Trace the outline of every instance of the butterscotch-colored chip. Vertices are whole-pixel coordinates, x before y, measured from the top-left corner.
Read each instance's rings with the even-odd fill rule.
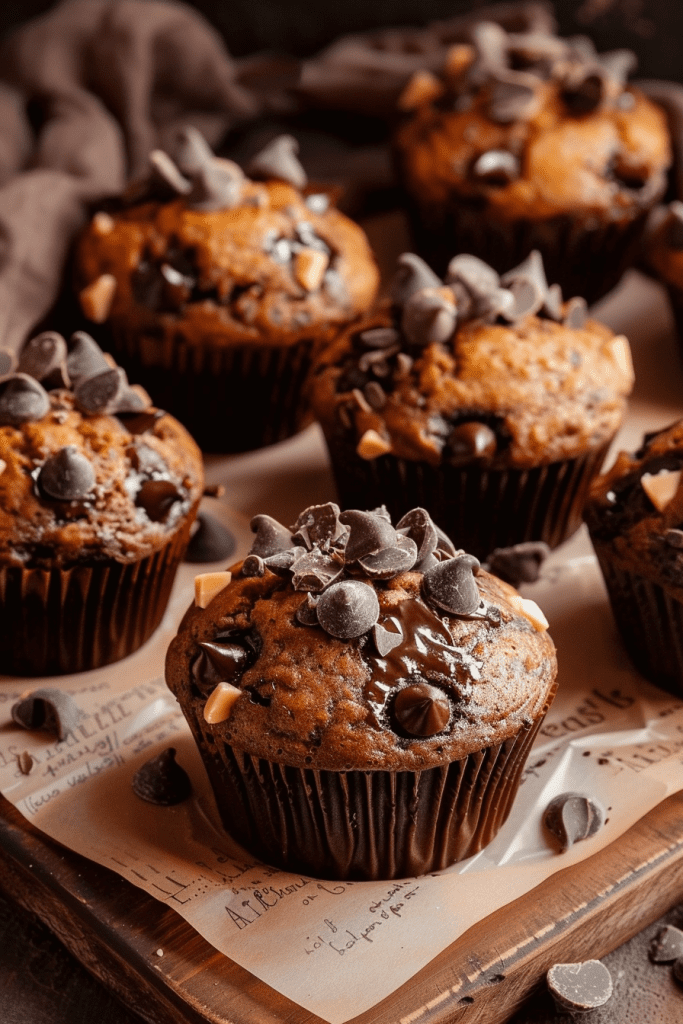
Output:
[[[398,108],[404,111],[412,110],[439,97],[444,91],[443,86],[435,76],[428,70],[421,70],[414,73],[403,90],[398,100]]]
[[[216,724],[225,721],[230,717],[234,705],[242,693],[241,689],[227,682],[220,682],[207,699],[204,710],[205,721],[210,724]]]
[[[82,289],[79,295],[80,302],[83,312],[88,319],[96,323],[101,323],[105,321],[109,314],[117,285],[116,279],[112,274],[104,273],[97,278],[91,284]]]
[[[195,603],[198,607],[203,609],[207,607],[211,600],[219,593],[230,583],[232,576],[230,571],[223,571],[219,572],[198,574],[195,578]]]
[[[7,466],[7,464],[4,460],[0,459],[0,474],[1,476]]]
[[[111,215],[103,211],[99,211],[94,215],[92,223],[95,230],[98,234],[105,235],[110,233],[115,228],[115,222]]]
[[[625,377],[632,380],[634,377],[634,373],[630,347],[628,341],[623,335],[619,335],[611,340],[610,345],[611,351],[615,361]]]
[[[356,450],[360,457],[367,460],[371,460],[392,451],[390,443],[380,436],[375,430],[369,429],[363,435],[358,443]]]
[[[329,264],[329,258],[326,253],[311,248],[301,250],[297,253],[294,266],[295,277],[301,286],[310,292],[315,291],[320,287]]]
[[[644,490],[658,511],[663,512],[675,495],[680,484],[681,476],[681,470],[663,470],[656,474],[644,473],[641,478],[641,484]]]
[[[522,615],[528,619],[537,631],[544,632],[549,628],[549,624],[544,614],[538,605],[533,600],[523,598],[519,595],[510,596],[510,602],[519,612]]]

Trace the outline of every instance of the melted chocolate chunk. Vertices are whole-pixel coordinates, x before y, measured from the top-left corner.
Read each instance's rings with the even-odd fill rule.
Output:
[[[236,540],[233,534],[213,516],[206,512],[200,511],[197,517],[196,528],[190,539],[183,561],[194,564],[217,562],[228,558],[233,555],[236,548]]]
[[[613,989],[612,979],[608,969],[600,961],[591,960],[581,963],[555,964],[547,972],[548,987],[555,1000],[563,1007],[573,1010],[586,1011],[603,1006],[611,997]]]
[[[481,565],[473,555],[465,554],[441,562],[427,571],[423,577],[423,591],[427,600],[448,612],[455,615],[467,615],[476,611],[481,603],[479,590],[474,577]]]
[[[273,179],[285,181],[298,189],[303,189],[307,183],[307,175],[297,156],[299,149],[299,144],[293,136],[284,134],[275,138],[262,149],[250,162],[246,172],[253,178],[268,180]]]
[[[167,518],[172,507],[176,502],[182,500],[183,496],[172,482],[168,480],[146,480],[141,486],[135,498],[135,504],[144,509],[149,519],[153,522],[162,522]]]
[[[451,712],[450,703],[446,695],[440,689],[425,682],[411,684],[398,692],[393,703],[393,718],[400,731],[411,736],[425,738],[433,736],[444,731],[450,720]]]
[[[83,499],[92,491],[96,481],[94,469],[88,458],[80,452],[75,445],[68,445],[46,460],[38,475],[38,484],[41,491],[48,496],[57,500],[68,501]]]
[[[84,413],[92,415],[106,413],[115,412],[126,393],[128,385],[125,373],[120,367],[108,368],[100,373],[83,379],[77,383],[74,389],[74,395],[77,405]]]
[[[70,695],[58,689],[46,688],[33,691],[12,706],[11,712],[14,722],[28,730],[45,730],[55,735],[60,743],[77,727],[82,715],[81,710]]]
[[[447,441],[445,454],[449,463],[454,466],[462,466],[474,463],[487,463],[495,456],[497,448],[497,437],[493,430],[487,425],[483,423],[472,421],[457,424],[452,430]]]
[[[341,639],[351,639],[362,635],[370,630],[379,618],[379,602],[374,589],[368,584],[355,580],[345,580],[333,584],[321,594],[317,606],[318,622],[327,633]]]
[[[50,408],[50,400],[45,390],[38,381],[24,373],[16,373],[0,381],[0,426],[8,425],[17,426],[27,422],[36,422],[43,418],[48,412]]]
[[[67,352],[67,344],[62,335],[52,331],[46,331],[27,341],[20,353],[17,370],[27,374],[42,382],[50,378],[50,385],[54,377],[55,382],[54,386],[64,386],[68,380],[66,368]]]
[[[78,331],[73,334],[70,340],[69,350],[66,361],[68,374],[73,386],[86,379],[97,375],[111,368],[101,349],[90,335],[82,331]]]
[[[192,677],[202,695],[208,695],[220,681],[237,685],[243,674],[255,662],[257,654],[255,647],[248,636],[236,634],[234,639],[230,637],[213,641],[203,641],[199,643],[200,651],[192,663]]]
[[[670,963],[683,957],[683,931],[672,925],[665,925],[652,940],[649,949],[649,958],[654,963]]]
[[[545,811],[543,821],[545,826],[559,843],[561,852],[565,852],[575,843],[593,836],[601,828],[604,821],[604,813],[598,805],[582,794],[568,792],[560,795],[550,802]]]
[[[175,748],[170,747],[143,764],[135,773],[132,780],[132,787],[136,796],[150,803],[162,806],[172,806],[184,801],[190,796],[192,789],[189,777],[185,771],[175,760],[176,753]]]
[[[249,553],[258,555],[266,559],[293,546],[294,542],[290,530],[268,515],[260,514],[252,518],[249,526],[256,536]]]
[[[532,583],[538,580],[543,563],[550,553],[550,547],[543,541],[530,541],[520,543],[511,547],[497,548],[488,556],[488,571],[516,587],[523,583]]]
[[[340,521],[350,529],[349,535],[345,549],[345,556],[347,563],[375,554],[380,551],[396,546],[397,539],[396,532],[389,521],[383,516],[370,512],[366,512],[359,510],[348,510],[340,514]]]

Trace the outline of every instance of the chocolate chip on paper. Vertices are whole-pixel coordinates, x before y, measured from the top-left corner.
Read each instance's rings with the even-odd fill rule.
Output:
[[[362,635],[370,630],[379,619],[379,602],[373,586],[357,580],[344,580],[333,584],[323,592],[318,601],[317,608],[318,622],[327,633],[340,639],[351,639]]]
[[[299,146],[298,142],[292,135],[284,134],[275,138],[253,157],[247,168],[247,173],[254,178],[267,180],[272,179],[281,180],[290,184],[296,188],[303,189],[308,181],[306,173],[298,158]]]
[[[475,612],[481,603],[480,593],[474,577],[480,567],[478,559],[468,553],[441,561],[424,573],[422,585],[424,594],[429,602],[454,615],[467,615]]]
[[[46,391],[38,381],[24,373],[15,373],[0,380],[0,425],[18,426],[27,422],[36,422],[42,419],[48,412],[50,408],[50,400]]]
[[[649,958],[654,963],[670,963],[683,957],[683,931],[676,927],[669,924],[660,929],[650,943],[649,952]]]
[[[34,760],[31,754],[26,749],[17,755],[17,764],[22,775],[29,775],[34,766]]]
[[[57,688],[39,688],[23,696],[11,707],[11,715],[15,723],[28,730],[43,730],[54,734],[61,743],[77,726],[82,716],[82,712],[71,695]]]
[[[186,800],[192,792],[191,782],[186,772],[175,760],[176,748],[170,747],[143,764],[135,773],[132,780],[132,788],[135,795],[149,803],[162,806],[172,806]]]
[[[393,706],[393,716],[399,728],[410,735],[421,738],[427,738],[441,733],[447,726],[450,720],[451,712],[450,703],[445,693],[437,687],[425,682],[418,682],[410,685],[400,690],[395,698]]]
[[[47,459],[41,468],[37,479],[40,490],[49,497],[61,501],[70,501],[84,499],[92,490],[97,479],[91,461],[74,445],[67,445]]]
[[[569,792],[558,795],[547,805],[542,822],[559,844],[560,852],[564,852],[577,842],[582,841],[595,835],[603,825],[605,816],[601,807],[587,796],[579,793]]]
[[[197,516],[196,528],[191,537],[183,561],[194,564],[215,562],[229,558],[234,552],[236,548],[236,540],[233,534],[210,513],[200,511]]]

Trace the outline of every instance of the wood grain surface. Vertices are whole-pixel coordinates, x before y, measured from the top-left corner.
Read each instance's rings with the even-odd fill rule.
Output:
[[[683,794],[675,794],[653,810],[614,843],[583,862],[564,871],[475,926],[390,997],[355,1019],[353,1024],[502,1024],[520,1007],[552,963],[602,957],[683,898]],[[298,1006],[216,951],[179,916],[106,869],[67,851],[31,826],[6,800],[0,798],[0,884],[18,903],[36,913],[86,967],[128,1005],[152,1024],[319,1024],[319,1018]]]

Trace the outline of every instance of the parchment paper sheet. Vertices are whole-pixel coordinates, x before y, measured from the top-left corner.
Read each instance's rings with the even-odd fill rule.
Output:
[[[524,589],[545,610],[558,651],[561,687],[533,750],[510,818],[494,842],[478,856],[436,875],[394,882],[334,883],[283,873],[256,862],[229,840],[218,825],[210,790],[184,719],[163,681],[164,650],[193,594],[194,567],[182,566],[163,625],[143,649],[116,666],[55,680],[0,679],[0,791],[31,821],[59,842],[111,869],[176,910],[214,946],[279,991],[332,1024],[341,1024],[386,997],[477,921],[537,885],[549,875],[611,843],[644,813],[683,785],[683,703],[644,682],[630,666],[616,636],[600,575],[583,531],[551,557],[540,582]],[[252,455],[208,460],[208,479],[228,482],[227,505],[212,503],[238,534],[240,558],[249,546],[248,517],[265,510],[289,523],[304,505],[334,497],[321,436],[313,427],[292,441]],[[683,389],[660,289],[633,274],[619,294],[602,308],[602,319],[631,335],[640,383],[621,442],[631,448],[645,429],[654,429],[683,414]],[[21,693],[39,686],[57,686],[72,693],[86,714],[75,733],[59,744],[46,734],[24,731],[12,723],[10,709]],[[587,793],[604,806],[608,821],[596,836],[558,855],[540,822],[548,800],[567,789]],[[146,759],[171,745],[193,780],[193,799],[171,809],[140,802],[130,789],[132,774]],[[36,762],[29,776],[20,773],[16,756],[27,749]],[[657,373],[663,357],[668,372]]]

